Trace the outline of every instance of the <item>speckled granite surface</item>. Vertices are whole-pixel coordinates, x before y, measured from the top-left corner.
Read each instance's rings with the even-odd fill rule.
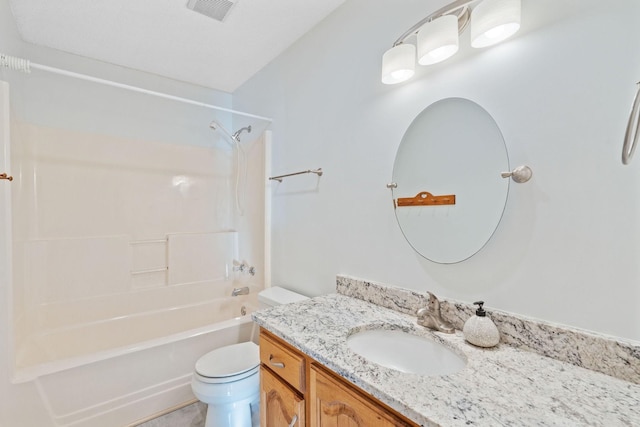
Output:
[[[499,329],[502,343],[556,359],[632,382],[640,385],[640,343],[622,340],[582,330],[574,329],[494,310],[485,306],[491,318]],[[337,278],[337,292],[404,313],[415,314],[418,309],[426,306],[428,299],[426,295],[410,290],[388,286],[339,274]],[[474,305],[441,299],[441,307],[442,317],[452,323],[456,329],[462,330],[464,323],[475,311]]]
[[[340,294],[332,294],[297,303],[270,308],[253,313],[254,321],[411,419],[425,426],[461,426],[466,425],[493,426],[633,426],[640,425],[640,386],[635,384],[503,344],[493,349],[480,349],[465,342],[460,333],[450,335],[431,332],[417,325],[413,316]],[[352,352],[347,345],[347,337],[356,331],[376,328],[400,329],[417,335],[429,337],[446,345],[465,358],[468,363],[464,369],[452,375],[433,377],[404,373],[379,366]]]

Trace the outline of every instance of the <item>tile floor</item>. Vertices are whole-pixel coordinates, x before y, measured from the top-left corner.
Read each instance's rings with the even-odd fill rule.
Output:
[[[156,418],[138,425],[137,427],[203,427],[206,415],[207,406],[201,402],[194,403],[160,417]]]

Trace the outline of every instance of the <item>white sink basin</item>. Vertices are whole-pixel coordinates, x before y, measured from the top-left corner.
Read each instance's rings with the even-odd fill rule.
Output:
[[[452,374],[465,367],[465,360],[449,348],[428,338],[422,337],[398,330],[375,329],[358,332],[349,336],[347,340],[347,344],[351,350],[368,360],[382,366],[403,372],[433,376],[438,376]]]

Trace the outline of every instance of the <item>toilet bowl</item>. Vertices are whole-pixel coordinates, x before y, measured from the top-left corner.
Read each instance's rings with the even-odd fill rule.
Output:
[[[218,348],[204,355],[197,360],[191,382],[192,390],[197,398],[208,405],[205,427],[259,427],[259,368],[260,362],[258,345],[252,342],[245,342]],[[294,292],[278,287],[272,287],[260,292],[258,298],[263,308],[298,301],[308,298]]]
[[[198,399],[208,405],[205,427],[250,427],[255,424],[252,419],[258,420],[259,416],[258,408],[259,402],[259,346],[252,342],[246,342],[222,347],[205,354],[196,363],[191,383],[193,392]]]

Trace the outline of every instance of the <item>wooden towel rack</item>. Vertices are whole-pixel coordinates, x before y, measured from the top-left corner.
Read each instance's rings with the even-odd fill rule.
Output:
[[[445,195],[435,196],[428,192],[424,191],[419,193],[415,197],[405,198],[398,198],[396,202],[396,207],[409,206],[422,206],[445,205],[455,205],[456,201],[456,195]]]

